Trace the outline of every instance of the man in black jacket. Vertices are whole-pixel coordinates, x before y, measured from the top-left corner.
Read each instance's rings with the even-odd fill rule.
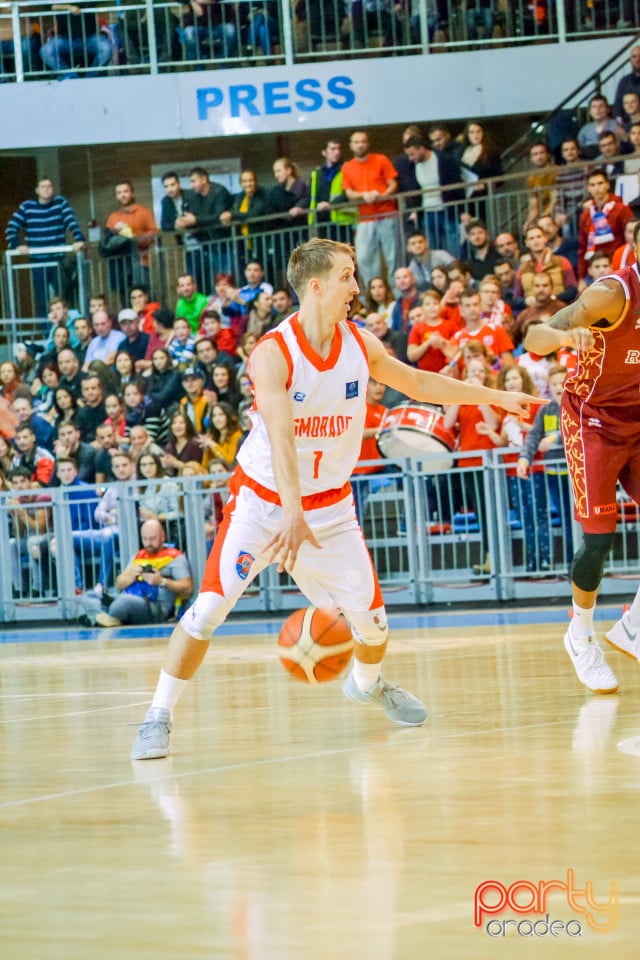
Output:
[[[446,250],[456,257],[459,253],[459,238],[455,202],[464,198],[463,188],[445,190],[446,185],[462,182],[462,175],[459,163],[452,154],[432,150],[423,135],[413,135],[404,142],[404,151],[408,161],[413,165],[417,188],[423,190],[420,206],[424,217],[424,229],[432,248]],[[416,229],[420,229],[419,216],[417,211],[412,215]]]
[[[231,210],[233,201],[230,193],[224,186],[210,180],[207,171],[200,167],[195,167],[188,173],[192,192],[185,201],[185,210],[175,221],[176,229],[188,231],[185,236],[187,271],[195,278],[197,289],[212,292],[215,285],[214,274],[229,272],[228,238],[230,233],[224,225],[224,214]]]

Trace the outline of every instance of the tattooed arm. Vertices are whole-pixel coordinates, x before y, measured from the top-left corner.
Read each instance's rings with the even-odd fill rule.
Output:
[[[561,310],[544,323],[529,327],[524,343],[525,350],[545,356],[565,346],[588,350],[593,344],[593,335],[590,328],[596,326],[604,329],[615,324],[622,317],[626,304],[626,297],[622,284],[615,280],[608,279],[588,286],[579,299]]]

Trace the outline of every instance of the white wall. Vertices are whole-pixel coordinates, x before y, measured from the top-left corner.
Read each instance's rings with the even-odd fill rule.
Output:
[[[0,122],[3,130],[1,149],[176,139],[324,129],[410,122],[418,115],[427,119],[448,119],[544,112],[553,108],[599,66],[629,42],[627,38],[572,42],[564,45],[541,44],[470,52],[246,69],[223,70],[144,76],[0,85]]]

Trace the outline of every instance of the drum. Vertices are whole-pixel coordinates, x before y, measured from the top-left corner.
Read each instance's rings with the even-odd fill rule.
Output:
[[[409,403],[390,408],[383,417],[377,439],[378,447],[382,456],[388,459],[423,459],[426,466],[434,472],[448,471],[453,465],[452,453],[455,447],[456,438],[453,431],[444,426],[444,417],[439,408],[425,404]]]

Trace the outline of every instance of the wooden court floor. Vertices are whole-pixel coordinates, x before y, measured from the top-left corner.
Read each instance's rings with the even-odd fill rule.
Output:
[[[170,759],[131,763],[129,745],[153,692],[165,641],[104,633],[82,640],[0,643],[0,956],[5,960],[187,960],[424,960],[540,957],[637,959],[640,948],[640,665],[612,651],[609,659],[621,681],[618,696],[592,697],[579,686],[562,649],[563,612],[550,611],[545,623],[478,622],[462,617],[434,628],[394,626],[385,674],[423,697],[431,714],[423,729],[395,728],[380,712],[345,701],[338,682],[310,688],[286,676],[276,657],[274,633],[225,635],[213,644],[203,667],[176,710]],[[557,881],[545,895],[540,881]]]

